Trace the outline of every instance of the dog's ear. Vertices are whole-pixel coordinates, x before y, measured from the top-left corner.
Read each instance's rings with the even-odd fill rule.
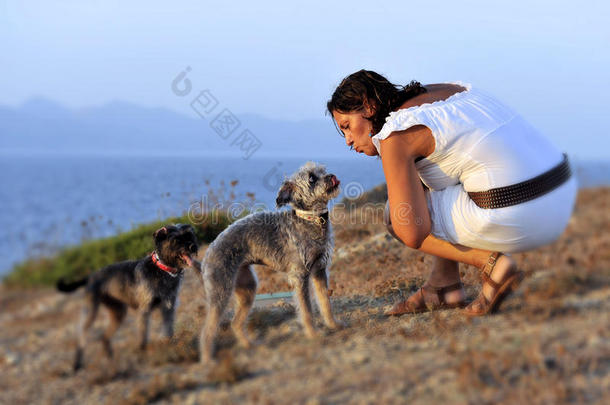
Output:
[[[294,190],[295,184],[290,181],[284,181],[278,193],[276,200],[276,204],[277,208],[281,207],[285,205],[292,200],[292,195]]]
[[[197,235],[195,229],[192,225],[188,224],[186,226],[187,231],[191,233],[196,239],[197,237]]]
[[[176,227],[181,231],[186,230],[190,231],[194,233],[195,231],[194,227],[190,224],[177,224]]]
[[[153,235],[153,236],[156,241],[158,241],[167,237],[168,231],[169,230],[165,227],[162,227],[154,232]]]

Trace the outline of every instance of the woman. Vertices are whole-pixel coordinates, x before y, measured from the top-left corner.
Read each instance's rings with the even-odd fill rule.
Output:
[[[423,85],[414,81],[405,87],[392,84],[384,77],[372,71],[361,70],[345,77],[326,106],[349,147],[369,156],[380,155],[387,184],[386,224],[390,232],[407,246],[433,255],[435,259],[429,277],[421,289],[406,300],[396,304],[387,314],[394,315],[444,308],[465,307],[464,313],[474,317],[494,311],[524,276],[509,253],[529,250],[556,240],[566,227],[572,212],[577,191],[577,184],[564,154],[537,132],[520,116],[494,98],[468,84],[458,82]],[[478,297],[466,307],[464,289],[459,277],[458,262],[481,268],[482,288]]]

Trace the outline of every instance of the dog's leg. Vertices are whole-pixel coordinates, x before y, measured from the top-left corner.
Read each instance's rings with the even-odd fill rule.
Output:
[[[110,322],[106,329],[102,338],[103,345],[106,353],[109,358],[113,358],[113,353],[112,346],[110,341],[112,337],[124,319],[127,312],[127,308],[126,305],[119,302],[112,303],[105,303],[109,313],[110,317]]]
[[[332,329],[336,329],[340,326],[335,319],[333,315],[330,300],[328,294],[328,277],[327,268],[325,266],[313,273],[313,283],[321,314],[326,325],[328,327]]]
[[[166,339],[171,339],[174,334],[174,327],[175,311],[176,297],[174,300],[169,302],[164,302],[161,306],[161,311],[163,323],[164,332]]]
[[[257,285],[257,279],[250,265],[245,264],[240,266],[237,275],[235,286],[236,312],[232,322],[232,328],[237,339],[240,344],[247,348],[251,347],[251,343],[247,336],[245,328],[245,324],[249,312],[254,301]]]
[[[140,342],[139,348],[142,352],[145,350],[148,342],[149,329],[150,317],[152,311],[148,305],[144,310],[141,311],[140,318]]]
[[[214,358],[214,343],[221,318],[228,303],[233,289],[237,264],[234,271],[231,266],[214,268],[209,268],[204,270],[204,286],[206,294],[206,319],[200,337],[200,362],[203,364],[211,362]]]
[[[313,338],[317,336],[317,334],[313,325],[312,311],[309,282],[309,274],[300,274],[292,280],[295,287],[295,294],[301,318],[302,325],[308,338]]]
[[[214,357],[214,343],[223,309],[215,303],[208,302],[205,323],[200,338],[200,362],[203,364],[209,363]]]
[[[82,368],[83,362],[83,354],[87,339],[86,335],[87,331],[92,325],[96,318],[100,302],[97,296],[87,294],[87,301],[81,315],[81,318],[77,327],[77,347],[75,355],[75,359],[73,365],[73,369],[75,372]]]

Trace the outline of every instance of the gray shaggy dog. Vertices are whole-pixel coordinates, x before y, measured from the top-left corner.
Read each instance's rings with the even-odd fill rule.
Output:
[[[254,301],[257,285],[257,279],[251,264],[262,264],[287,273],[295,291],[295,296],[300,312],[301,321],[307,336],[313,338],[316,334],[312,320],[312,310],[310,298],[309,282],[311,277],[325,325],[333,330],[339,326],[332,313],[328,292],[328,274],[333,248],[333,236],[327,208],[328,202],[339,194],[339,181],[334,174],[327,174],[324,165],[308,162],[288,179],[284,181],[275,200],[278,208],[287,204],[293,207],[291,211],[254,213],[235,222],[221,233],[209,247],[202,262],[202,272],[206,297],[207,315],[200,339],[201,363],[214,359],[214,342],[220,320],[234,291],[236,299],[236,309],[232,324],[232,328],[239,343],[246,347],[251,346],[245,330],[245,321]]]

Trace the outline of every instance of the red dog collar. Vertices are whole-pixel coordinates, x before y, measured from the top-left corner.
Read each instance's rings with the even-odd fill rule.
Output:
[[[158,256],[157,252],[152,252],[151,257],[154,264],[160,269],[164,271],[173,277],[176,277],[178,273],[178,269],[168,266],[161,262],[161,261]]]

